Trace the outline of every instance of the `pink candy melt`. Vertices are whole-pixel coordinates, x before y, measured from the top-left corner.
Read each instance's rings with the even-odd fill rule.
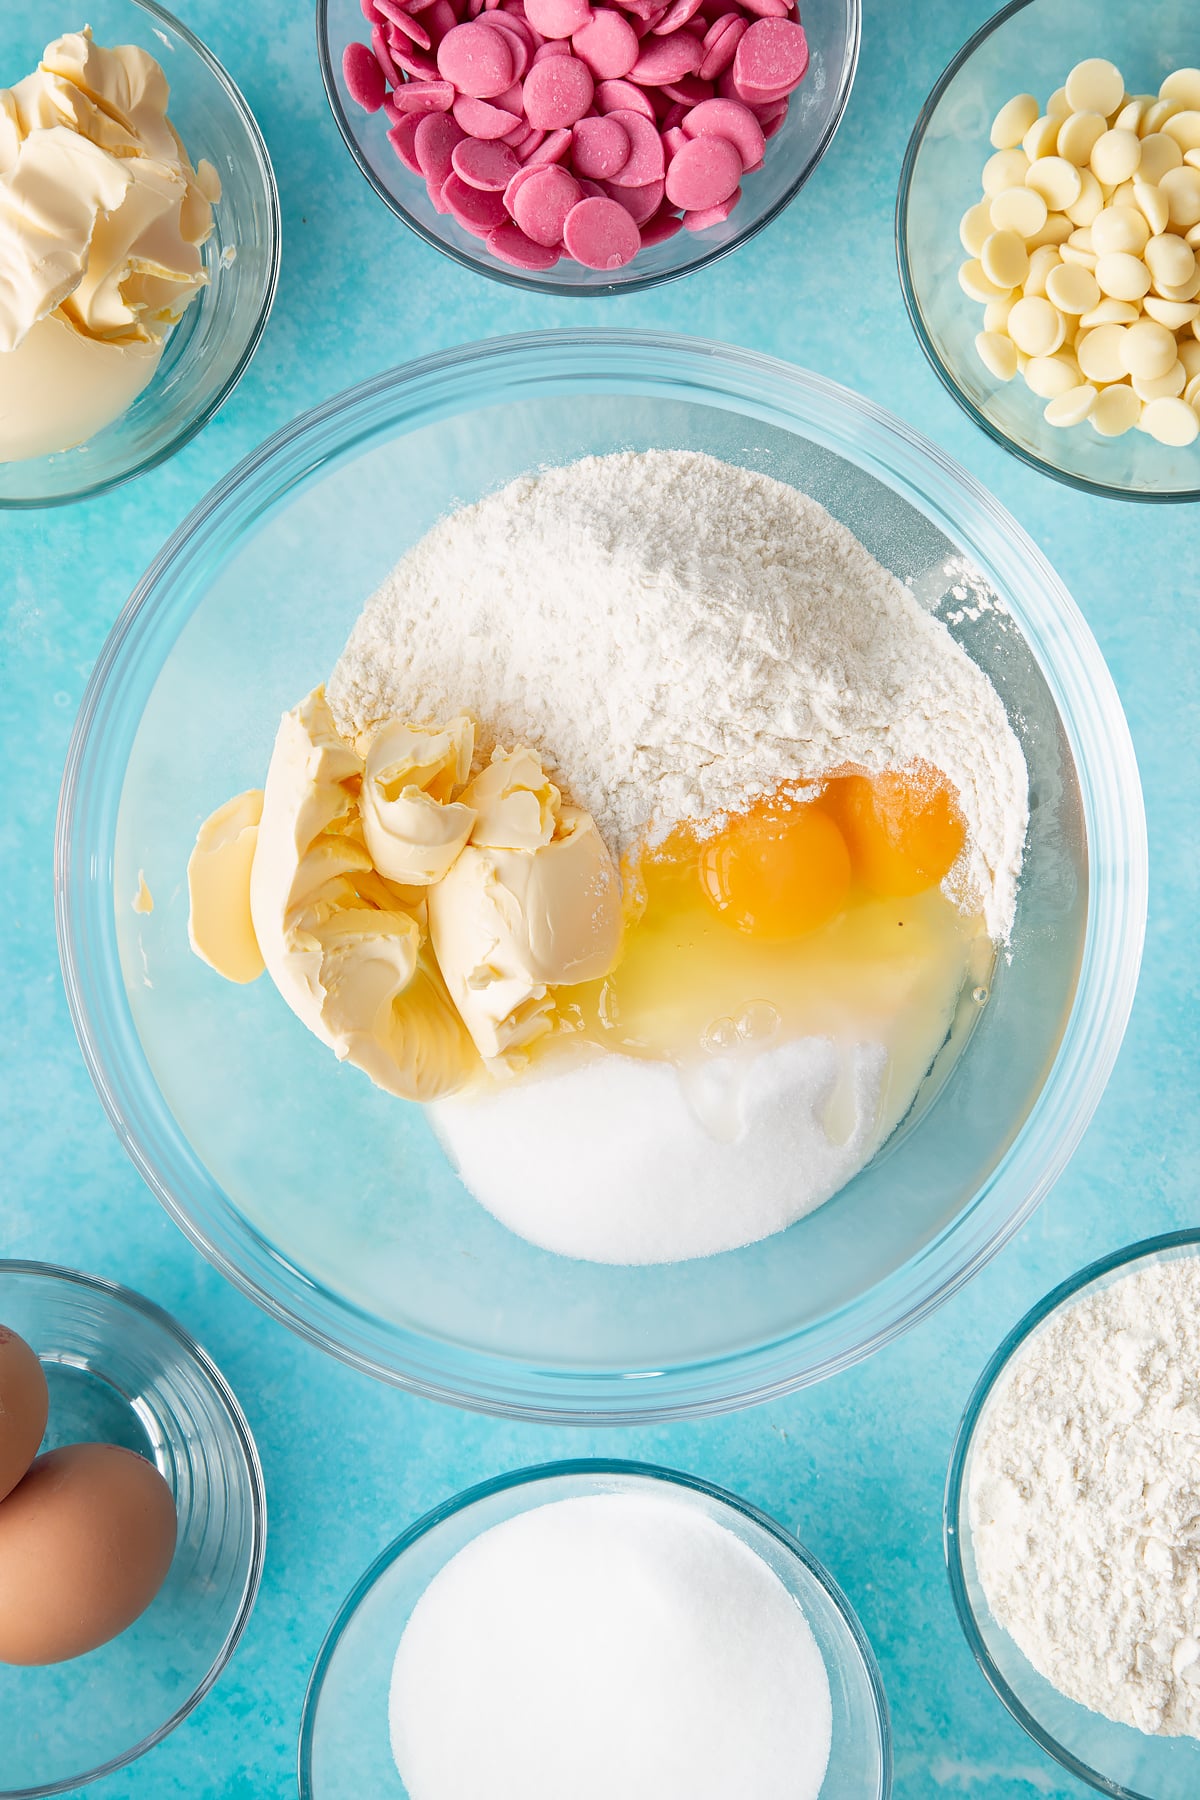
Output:
[[[587,198],[580,201],[566,216],[563,240],[569,253],[584,266],[605,271],[612,271],[630,262],[642,246],[641,234],[631,216],[616,202],[608,198]]]
[[[352,43],[347,46],[343,54],[343,77],[352,99],[369,113],[378,111],[383,104],[387,89],[384,72],[372,50],[360,43]]]
[[[372,42],[348,44],[341,64],[346,91],[366,112],[385,111],[389,141],[403,164],[426,182],[432,206],[483,242],[496,259],[530,273],[546,271],[564,255],[595,271],[612,272],[683,229],[700,232],[728,220],[742,198],[742,179],[760,167],[809,63],[808,43],[791,0],[361,0]]]

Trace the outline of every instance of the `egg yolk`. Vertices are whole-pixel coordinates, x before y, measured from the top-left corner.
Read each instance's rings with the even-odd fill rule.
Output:
[[[962,852],[967,831],[951,785],[939,770],[919,763],[908,769],[869,776],[854,774],[829,780],[821,794],[820,806],[837,824],[847,845],[857,879],[873,894],[884,897],[912,896],[942,881]]]
[[[711,905],[726,922],[757,939],[785,940],[804,935],[837,916],[844,906],[851,879],[851,859],[845,838],[832,816],[815,803],[775,798],[731,819],[721,832],[700,846],[699,871],[702,888]]]

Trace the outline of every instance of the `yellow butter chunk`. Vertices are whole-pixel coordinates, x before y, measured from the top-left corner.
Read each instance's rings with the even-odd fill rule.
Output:
[[[189,899],[189,938],[193,951],[220,974],[233,983],[252,983],[266,967],[255,934],[250,905],[250,884],[263,798],[262,790],[249,790],[220,805],[201,825],[187,868]]]

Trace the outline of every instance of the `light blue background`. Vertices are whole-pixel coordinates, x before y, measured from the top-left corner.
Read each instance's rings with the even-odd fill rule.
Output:
[[[276,309],[251,371],[215,423],[168,466],[98,502],[38,515],[0,514],[3,919],[0,932],[0,1150],[4,1163],[0,1253],[57,1261],[121,1280],[162,1303],[207,1346],[238,1392],[260,1446],[271,1503],[267,1569],[259,1604],[237,1658],[199,1711],[144,1761],[85,1791],[114,1800],[290,1796],[305,1679],[329,1619],[361,1569],[388,1540],[434,1502],[498,1470],[567,1454],[623,1454],[671,1463],[728,1485],[793,1527],[846,1588],[878,1652],[893,1711],[900,1799],[1013,1800],[1083,1794],[1009,1721],[972,1665],[952,1612],[941,1556],[940,1501],[951,1436],[973,1380],[998,1340],[1036,1297],[1091,1257],[1146,1234],[1197,1222],[1196,977],[1200,510],[1091,501],[1026,471],[968,424],[925,365],[903,313],[891,236],[895,189],[906,136],[932,80],[989,10],[986,0],[869,0],[860,76],[834,147],[790,212],[739,254],[691,280],[627,300],[571,303],[524,295],[464,272],[407,233],[370,193],[342,147],[320,91],[310,0],[177,0],[177,8],[229,68],[257,113],[277,170],[284,213],[284,267]],[[1046,550],[1092,623],[1129,713],[1147,794],[1153,871],[1147,956],[1132,1025],[1107,1096],[1070,1170],[1023,1234],[957,1299],[873,1360],[823,1386],[743,1415],[658,1429],[581,1433],[491,1422],[413,1400],[352,1373],[297,1340],[229,1288],[194,1252],[151,1199],[109,1130],[77,1053],[58,975],[52,912],[52,824],[68,733],[90,669],[118,609],[159,544],[220,475],[271,431],[341,388],[412,356],[504,330],[595,323],[673,327],[770,351],[846,382],[923,429],[988,484]],[[47,33],[76,25],[43,0],[5,0],[46,9]]]

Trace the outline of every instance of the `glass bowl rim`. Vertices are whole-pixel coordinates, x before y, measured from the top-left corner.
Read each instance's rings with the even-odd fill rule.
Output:
[[[1058,1177],[1098,1104],[1128,1019],[1144,937],[1147,881],[1145,819],[1132,743],[1110,674],[1082,615],[1043,555],[996,499],[924,436],[848,389],[759,353],[676,335],[594,328],[499,337],[437,353],[365,381],[297,418],[232,469],[181,523],[137,585],[96,660],[70,740],[58,813],[55,858],[56,921],[64,984],[83,1058],[116,1132],[150,1188],[188,1237],[234,1284],[306,1338],[357,1367],[416,1393],[494,1414],[555,1423],[613,1424],[706,1415],[781,1395],[860,1360],[948,1298],[1019,1228]],[[102,794],[80,798],[94,764],[111,766],[112,752],[89,756],[92,737],[110,731],[126,685],[154,660],[156,614],[181,607],[177,593],[163,605],[163,585],[191,578],[207,552],[227,561],[242,532],[308,479],[387,429],[470,410],[454,383],[493,393],[504,377],[536,394],[566,361],[568,383],[626,379],[643,393],[700,389],[692,396],[803,432],[889,486],[955,540],[966,532],[1023,595],[1022,629],[1055,699],[1080,774],[1091,869],[1087,923],[1075,996],[1055,1057],[1023,1126],[987,1179],[945,1227],[880,1283],[819,1323],[824,1336],[865,1310],[869,1321],[797,1372],[794,1346],[808,1327],[744,1350],[676,1365],[657,1394],[640,1369],[581,1373],[464,1349],[379,1320],[293,1267],[238,1213],[236,1257],[221,1246],[213,1206],[184,1205],[155,1161],[182,1141],[174,1126],[158,1127],[165,1103],[145,1061],[120,983],[110,883],[98,908],[93,873],[111,866],[101,819],[114,803]],[[981,1204],[1000,1182],[1022,1194],[1001,1219],[961,1249]],[[116,1058],[103,1003],[115,976],[128,1027]],[[190,1180],[212,1181],[188,1146]],[[959,1246],[948,1271],[938,1261],[949,1241]],[[972,517],[968,528],[949,515],[956,503]],[[333,1301],[334,1326],[321,1316],[326,1300]],[[1046,1123],[1051,1100],[1066,1117]]]
[[[893,1756],[890,1714],[881,1673],[872,1646],[847,1596],[823,1563],[775,1518],[742,1497],[699,1476],[647,1462],[614,1458],[572,1458],[524,1466],[472,1485],[431,1508],[396,1537],[372,1560],[341,1604],[322,1641],[305,1691],[297,1756],[300,1800],[315,1800],[311,1766],[316,1713],[327,1674],[345,1632],[364,1599],[393,1564],[419,1540],[447,1520],[501,1493],[567,1478],[635,1477],[689,1490],[734,1511],[773,1537],[825,1592],[849,1633],[872,1699],[877,1729],[881,1779],[878,1800],[889,1800],[893,1782]]]
[[[276,296],[280,274],[282,223],[277,183],[265,141],[252,110],[227,70],[200,38],[156,0],[122,0],[124,4],[145,13],[186,44],[212,74],[247,133],[267,204],[266,277],[255,323],[235,366],[215,393],[194,416],[188,416],[171,436],[155,449],[136,458],[129,466],[84,482],[67,493],[9,498],[0,495],[0,511],[29,511],[67,505],[101,496],[139,477],[172,458],[201,432],[241,382],[259,345]]]
[[[1016,441],[971,401],[938,351],[926,327],[913,276],[908,249],[908,217],[912,182],[918,157],[934,115],[951,83],[990,36],[1018,13],[1043,0],[1010,0],[971,35],[939,76],[922,107],[908,141],[902,162],[895,213],[894,235],[901,288],[908,316],[919,344],[938,379],[972,421],[995,442],[1026,465],[1079,492],[1098,497],[1147,504],[1174,504],[1200,500],[1200,472],[1194,487],[1170,492],[1144,491],[1079,475],[1043,458]]]
[[[977,1427],[994,1388],[1026,1341],[1054,1314],[1109,1275],[1179,1248],[1200,1254],[1200,1226],[1150,1236],[1097,1258],[1063,1280],[1032,1306],[1004,1337],[977,1379],[960,1420],[948,1468],[943,1511],[943,1547],[951,1593],[958,1620],[974,1660],[1003,1706],[1037,1745],[1082,1782],[1116,1800],[1156,1800],[1155,1796],[1127,1788],[1085,1763],[1051,1734],[1023,1704],[996,1664],[982,1632],[967,1588],[959,1526],[967,1464]]]
[[[376,175],[362,151],[355,121],[344,109],[337,87],[329,29],[329,0],[316,0],[315,21],[318,55],[326,100],[348,152],[373,191],[400,222],[429,245],[466,269],[503,284],[564,299],[594,299],[638,293],[690,275],[717,262],[742,247],[773,222],[793,202],[823,160],[841,124],[853,88],[861,50],[862,26],[862,0],[843,0],[849,29],[845,63],[836,103],[814,151],[795,180],[762,216],[751,220],[726,243],[702,250],[679,267],[628,279],[588,285],[583,280],[557,283],[544,280],[534,271],[522,271],[493,259],[494,265],[441,238],[414,216]]]
[[[48,1784],[9,1790],[0,1786],[0,1800],[39,1800],[100,1779],[133,1762],[162,1742],[203,1700],[230,1662],[247,1627],[259,1593],[265,1558],[267,1507],[264,1475],[256,1443],[239,1401],[219,1369],[199,1343],[161,1306],[122,1284],[56,1264],[29,1259],[0,1258],[0,1276],[21,1275],[43,1278],[90,1292],[107,1305],[128,1308],[174,1339],[191,1365],[198,1370],[228,1416],[250,1486],[251,1559],[239,1608],[217,1653],[203,1677],[165,1721],[129,1748],[94,1768]]]

